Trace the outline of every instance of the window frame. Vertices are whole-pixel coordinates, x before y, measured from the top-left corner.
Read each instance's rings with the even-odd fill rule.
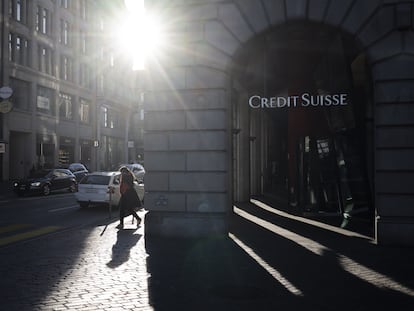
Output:
[[[74,108],[73,101],[73,96],[69,94],[60,91],[59,96],[59,117],[65,120],[73,120],[73,106]],[[63,103],[64,105],[64,111],[62,111]]]
[[[86,124],[90,123],[91,119],[91,114],[90,116],[91,108],[91,103],[89,100],[82,98],[80,98],[79,101],[79,119],[81,123],[85,123]]]

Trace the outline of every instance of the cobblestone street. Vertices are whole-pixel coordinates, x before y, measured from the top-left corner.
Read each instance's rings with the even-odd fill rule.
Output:
[[[25,243],[13,245],[0,249],[1,271],[1,310],[230,310],[390,310],[411,310],[414,302],[414,280],[413,275],[414,250],[409,248],[375,246],[368,238],[358,234],[293,217],[262,204],[256,203],[236,207],[231,223],[229,237],[200,240],[181,240],[154,238],[145,238],[143,225],[138,229],[126,219],[126,229],[121,231],[116,230],[117,221],[54,234]]]

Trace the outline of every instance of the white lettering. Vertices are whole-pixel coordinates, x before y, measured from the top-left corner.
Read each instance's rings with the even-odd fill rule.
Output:
[[[306,93],[305,92],[302,96],[302,102],[301,106],[305,107],[309,106],[310,102],[309,98],[310,94]]]
[[[269,108],[268,103],[269,99],[268,101],[268,98],[261,98],[261,104],[262,108]]]
[[[339,105],[339,96],[340,95],[336,94],[334,95],[333,96],[333,104],[334,106]]]
[[[287,99],[284,97],[277,97],[277,107],[281,108],[286,106],[287,104]]]
[[[248,102],[250,107],[254,109],[263,108],[273,108],[296,107],[300,106],[303,107],[324,107],[322,106],[330,107],[328,106],[348,105],[347,99],[349,94],[344,93],[336,94],[312,95],[309,93],[304,93],[299,96],[298,95],[286,96],[266,97],[262,97],[258,95],[254,95],[249,98]]]
[[[256,99],[259,99],[260,101],[260,96],[256,95],[252,96],[249,99],[249,106],[252,108],[260,108],[260,104],[258,105],[254,105],[253,101]]]
[[[292,96],[293,102],[293,106],[296,107],[297,105],[297,98],[298,100],[299,96]]]
[[[341,97],[340,104],[341,105],[347,105],[347,100],[346,102],[347,96],[347,94],[340,94],[340,99]]]

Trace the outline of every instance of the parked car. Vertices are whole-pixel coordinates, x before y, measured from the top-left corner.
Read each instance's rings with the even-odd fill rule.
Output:
[[[68,168],[75,176],[78,183],[85,175],[89,173],[88,168],[87,170],[86,166],[81,163],[71,163],[68,167]]]
[[[78,190],[75,194],[76,199],[81,207],[88,207],[89,205],[108,204],[115,206],[118,205],[120,198],[120,180],[121,174],[118,170],[113,172],[96,172],[90,173],[83,178],[78,185]],[[135,180],[134,183],[134,188],[142,202],[144,198],[144,184]]]
[[[144,179],[145,171],[144,167],[141,164],[135,163],[131,164],[123,164],[119,166],[119,169],[124,166],[126,166],[135,176],[138,181],[142,182]]]
[[[13,189],[16,194],[20,196],[32,194],[41,194],[47,196],[53,191],[67,189],[71,192],[75,192],[77,188],[77,183],[76,178],[70,170],[64,169],[53,169],[49,170],[43,170],[35,171],[30,174],[29,178],[13,182]]]

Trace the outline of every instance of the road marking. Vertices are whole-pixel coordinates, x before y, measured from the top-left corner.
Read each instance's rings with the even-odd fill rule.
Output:
[[[0,234],[6,233],[9,232],[18,230],[24,228],[26,228],[32,226],[28,224],[12,224],[14,225],[10,225],[0,228]]]
[[[70,206],[59,208],[48,210],[48,212],[55,212],[64,210],[77,208],[80,206],[78,205],[74,205]]]
[[[48,226],[50,227],[45,227],[38,229],[14,235],[9,237],[3,238],[0,239],[0,246],[2,246],[22,240],[32,238],[52,232],[56,231],[64,227],[52,226]]]

